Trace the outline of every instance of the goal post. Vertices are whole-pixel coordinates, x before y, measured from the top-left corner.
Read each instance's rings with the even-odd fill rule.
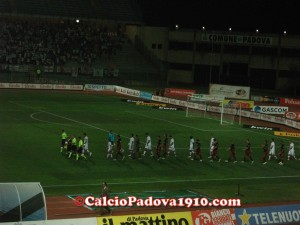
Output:
[[[213,119],[219,121],[221,125],[232,124],[236,122],[241,123],[241,104],[224,104],[224,97],[222,96],[207,95],[197,94],[187,96],[186,112],[185,115],[187,117],[200,117],[204,118]]]
[[[221,110],[220,123],[221,125],[226,124],[232,124],[236,123],[241,124],[241,104],[237,103],[233,104],[234,105],[228,104],[224,104],[224,101],[222,101],[221,104]]]

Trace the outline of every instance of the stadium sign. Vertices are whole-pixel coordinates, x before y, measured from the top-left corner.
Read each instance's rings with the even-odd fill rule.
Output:
[[[191,96],[191,100],[194,101],[211,101],[215,102],[213,101],[219,102],[224,100],[225,98],[224,96],[220,95],[214,95],[198,94],[192,94]]]
[[[219,95],[227,97],[225,98],[237,99],[241,99],[248,100],[250,97],[250,87],[240,86],[225,85],[217,84],[210,84],[209,87],[209,94],[212,95]]]
[[[298,99],[283,98],[280,98],[280,104],[283,105],[287,105],[300,106],[300,100]]]
[[[225,100],[224,99],[223,104],[225,107],[229,107],[244,108],[242,109],[246,108],[249,109],[253,108],[254,104],[254,101],[240,100]]]
[[[85,84],[84,89],[84,90],[99,91],[108,90],[113,91],[114,89],[114,85],[106,85],[90,84]]]
[[[271,46],[272,44],[272,37],[258,36],[237,35],[229,34],[222,34],[208,33],[204,32],[201,36],[201,41],[217,43],[224,43],[237,44],[252,45],[256,45]]]
[[[186,96],[190,95],[195,94],[196,91],[195,90],[185,89],[180,89],[170,88],[166,88],[164,94],[166,96]]]
[[[294,120],[300,120],[300,112],[286,112],[285,115],[286,118]]]
[[[280,100],[280,98],[278,97],[261,96],[251,96],[251,100],[259,102],[270,103],[272,103],[279,104]]]
[[[291,137],[295,137],[300,138],[300,133],[296,133],[284,132],[280,132],[276,131],[275,130],[274,135],[279,136]]]
[[[285,114],[288,110],[288,107],[272,106],[254,106],[253,109],[254,112],[268,114],[277,114],[281,115]]]
[[[152,224],[159,225],[164,225],[168,224],[177,225],[193,225],[191,213],[187,211],[187,212],[165,213],[153,214],[131,215],[122,216],[108,217],[97,217],[98,225],[154,225]]]
[[[281,225],[286,224],[299,224],[300,220],[300,205],[298,204],[293,204],[293,205],[271,206],[262,207],[246,208],[235,208],[235,212],[237,223],[239,225],[249,224],[253,225],[266,224],[272,225],[279,224]]]
[[[235,225],[237,224],[236,219],[235,212],[234,214],[234,209],[215,209],[213,210],[209,210],[193,211],[191,212],[194,225],[222,225],[226,224]]]
[[[262,126],[248,125],[244,124],[243,127],[243,128],[247,128],[261,130],[265,130],[276,131],[280,131],[280,128],[276,127],[268,127]]]

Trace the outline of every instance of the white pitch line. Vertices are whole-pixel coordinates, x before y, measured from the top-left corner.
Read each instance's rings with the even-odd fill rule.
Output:
[[[175,183],[194,182],[200,182],[217,181],[221,181],[240,180],[251,180],[270,179],[275,179],[294,178],[300,178],[300,175],[294,175],[292,176],[281,176],[261,177],[252,177],[228,178],[222,178],[210,179],[190,180],[174,180],[150,181],[143,181],[123,182],[112,182],[109,184],[114,185],[121,185],[140,184],[149,184],[156,183],[154,184],[161,183]],[[71,187],[90,186],[99,186],[100,184],[98,183],[96,184],[76,184],[56,185],[42,185],[44,189],[45,188],[52,188],[67,187]]]
[[[43,110],[40,110],[33,107],[28,106],[18,103],[17,103],[10,101],[11,103],[24,107],[36,110],[37,110],[39,111],[35,113],[39,113],[38,112],[40,113],[44,113],[60,118],[73,122],[79,124],[87,126],[93,128],[97,130],[100,130],[104,132],[109,133],[109,130],[106,130],[102,128],[97,127],[93,125],[79,121],[66,117]],[[121,135],[119,136],[124,137],[128,139],[129,139],[129,137]]]
[[[54,124],[66,126],[71,126],[73,125],[60,123],[52,122],[36,118],[35,115],[38,114],[44,113],[45,112],[37,111],[39,112],[32,113],[30,116],[31,119],[41,122],[45,123]]]
[[[147,118],[151,119],[165,122],[173,124],[184,127],[193,129],[201,131],[210,131],[214,132],[221,131],[225,132],[230,131],[237,132],[237,130],[208,130],[202,129],[195,127],[190,126],[175,122],[168,120],[163,119],[150,116],[148,116],[141,114],[129,111],[126,111],[124,112],[128,113],[136,115]]]

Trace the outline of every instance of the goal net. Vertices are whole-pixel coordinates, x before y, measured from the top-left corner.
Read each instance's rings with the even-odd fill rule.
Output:
[[[218,121],[223,125],[228,124],[232,124],[236,122],[240,124],[241,122],[241,108],[240,104],[224,104],[223,100],[205,100],[193,97],[194,96],[188,96],[187,99],[186,113],[186,117],[198,117],[217,120]]]

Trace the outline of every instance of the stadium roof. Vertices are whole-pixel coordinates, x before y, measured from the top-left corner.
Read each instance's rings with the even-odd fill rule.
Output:
[[[232,31],[243,32],[255,32],[257,28],[261,33],[280,33],[286,31],[287,33],[296,34],[300,34],[300,30],[297,25],[300,1],[294,0],[281,0],[277,1],[267,0],[183,0],[163,0],[138,0],[143,12],[144,20],[148,26],[162,26],[175,27],[176,23],[180,28],[189,29],[202,29],[203,26],[210,30],[221,30],[228,31],[230,27]]]

